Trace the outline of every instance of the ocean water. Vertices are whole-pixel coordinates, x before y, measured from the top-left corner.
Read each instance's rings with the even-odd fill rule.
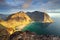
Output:
[[[60,14],[59,13],[55,14],[57,13],[53,13],[48,15],[50,15],[50,16],[54,21],[54,23],[49,24],[45,24],[37,22],[32,23],[26,26],[22,31],[26,31],[27,30],[32,32],[36,32],[34,33],[41,35],[39,34],[46,35],[56,35],[60,36]]]

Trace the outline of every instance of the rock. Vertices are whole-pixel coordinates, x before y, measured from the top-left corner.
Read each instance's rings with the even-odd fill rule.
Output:
[[[33,32],[28,31],[22,32],[23,31],[18,31],[16,32],[11,35],[10,34],[9,40],[59,40],[60,38],[59,36],[51,35],[38,35]]]
[[[18,31],[14,33],[10,36],[9,40],[31,40],[34,39],[34,37],[36,34],[32,32],[27,31],[23,32],[22,31]],[[32,39],[31,39],[31,38],[32,38]]]
[[[0,40],[8,40],[10,34],[8,33],[7,28],[6,28],[2,25],[0,23]]]

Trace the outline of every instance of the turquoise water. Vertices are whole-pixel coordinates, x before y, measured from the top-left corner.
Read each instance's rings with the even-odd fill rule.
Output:
[[[49,24],[47,23],[47,24],[43,24],[44,23],[34,22],[34,23],[32,23],[25,27],[22,31],[25,31],[28,30],[32,32],[34,32],[38,34],[44,34],[44,35],[59,35],[60,36],[60,17],[58,15],[56,16],[53,15],[54,17],[51,18],[54,20],[54,23]],[[58,17],[57,16],[58,16]]]
[[[47,28],[48,30],[47,25],[48,27],[47,23],[46,25],[42,23],[37,22],[33,22],[35,23],[32,23],[25,27],[23,30],[24,31],[28,30],[32,32],[36,32],[38,34],[44,34],[48,33]],[[45,31],[46,31],[46,32],[45,33]]]

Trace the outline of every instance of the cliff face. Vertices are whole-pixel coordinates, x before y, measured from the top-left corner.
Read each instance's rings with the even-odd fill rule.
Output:
[[[34,12],[27,12],[27,16],[28,14],[33,21],[37,21],[43,23],[52,23],[53,21],[48,14],[47,14],[43,12],[36,11]]]
[[[43,23],[53,23],[53,19],[47,14],[45,12],[44,16],[44,20]]]

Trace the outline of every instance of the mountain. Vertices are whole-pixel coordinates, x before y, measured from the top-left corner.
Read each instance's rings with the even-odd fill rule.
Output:
[[[37,11],[33,12],[26,12],[28,13],[21,11],[20,12],[14,13],[10,15],[5,19],[7,20],[0,20],[0,24],[1,24],[6,27],[8,32],[11,34],[16,31],[20,31],[24,28],[29,24],[33,22],[37,22],[35,21],[42,23],[44,23],[44,25],[47,25],[45,23],[49,24],[47,23],[52,23],[53,21],[48,14],[45,14],[47,13]]]
[[[11,34],[15,31],[19,30],[20,31],[27,25],[30,23],[31,23],[32,20],[30,18],[26,13],[21,11],[22,12],[19,12],[12,14],[7,17],[6,21],[1,22],[1,24],[5,26],[8,30],[9,33]]]
[[[36,11],[32,12],[27,12],[27,14],[33,21],[37,21],[43,23],[52,23],[53,21],[47,13]]]
[[[6,20],[7,15],[1,14],[0,15],[0,19]]]
[[[31,20],[27,14],[25,12],[21,11],[19,12],[18,12],[8,16],[7,20],[11,20],[20,21],[26,20],[24,21],[31,21]]]

